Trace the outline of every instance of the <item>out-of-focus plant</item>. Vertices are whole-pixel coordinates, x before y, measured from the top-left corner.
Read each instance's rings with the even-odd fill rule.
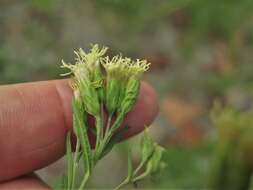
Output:
[[[104,0],[95,0],[95,4],[99,11],[100,18],[106,23],[108,24],[108,18],[111,22],[113,18],[119,25],[120,29],[132,33],[133,35],[143,31],[144,30],[152,30],[158,24],[164,21],[166,17],[175,11],[180,9],[186,6],[191,0],[172,0],[168,1],[152,0],[141,0],[137,1],[133,0],[126,1]],[[152,22],[152,27],[149,26]]]
[[[114,16],[121,21],[121,25],[129,31],[140,32],[140,29],[147,29],[152,23],[152,29],[159,22],[164,22],[167,17],[171,24],[178,22],[175,26],[176,28],[180,29],[183,34],[183,38],[193,46],[201,41],[206,42],[210,39],[216,39],[223,40],[229,43],[236,37],[235,35],[239,32],[246,32],[245,35],[251,34],[253,29],[250,23],[251,23],[253,3],[251,0],[232,1],[224,0],[203,1],[201,0],[175,0],[168,1],[144,0],[136,1],[132,0],[128,1],[102,0],[96,0],[95,3],[99,9],[100,14],[105,17],[101,19],[107,19],[106,15],[111,15],[108,19]],[[175,16],[176,13],[178,19],[174,20]]]
[[[252,32],[252,28],[250,23],[252,23],[251,19],[253,15],[252,14],[253,2],[249,0],[245,0],[239,1],[232,0],[230,1],[226,0],[218,1],[220,0],[207,1],[195,0],[190,2],[185,10],[187,16],[189,16],[190,22],[186,30],[190,36],[196,40],[201,39],[205,41],[209,39],[219,39],[224,40],[228,42],[232,40],[237,32]]]
[[[73,122],[74,132],[77,138],[76,146],[73,155],[71,145],[71,132],[69,132],[66,140],[67,154],[67,173],[63,180],[61,188],[68,189],[84,189],[97,163],[122,139],[128,130],[128,126],[120,127],[126,115],[132,108],[139,93],[140,81],[142,74],[149,68],[149,63],[145,60],[138,60],[134,61],[129,58],[120,56],[115,56],[111,58],[104,56],[107,50],[106,46],[100,49],[98,45],[94,45],[88,54],[81,49],[75,51],[76,57],[76,64],[67,64],[63,62],[63,66],[71,71],[66,75],[74,73],[72,85],[74,90],[73,109]],[[130,153],[128,160],[128,177],[115,189],[118,189],[127,184],[136,182],[155,172],[160,168],[163,149],[154,142],[148,135],[146,131],[142,141],[142,159],[138,167],[134,169],[132,163]],[[76,175],[81,162],[85,172],[80,183],[77,182]],[[94,147],[91,146],[88,135],[89,130],[96,138]],[[95,126],[93,129],[86,120],[91,115],[95,120]],[[108,119],[105,119],[105,111],[108,115]]]
[[[251,176],[253,169],[252,165],[253,145],[253,111],[245,112],[241,112],[229,107],[223,108],[218,104],[216,104],[212,112],[211,117],[214,124],[218,131],[219,136],[217,149],[215,155],[210,177],[210,187],[214,189],[232,189],[236,190],[249,189]]]

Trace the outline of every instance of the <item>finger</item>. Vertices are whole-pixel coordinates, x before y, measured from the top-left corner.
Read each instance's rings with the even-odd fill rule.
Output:
[[[20,178],[9,181],[2,183],[0,183],[0,190],[49,190],[50,188],[38,178],[34,175],[29,175],[31,176],[26,175],[28,176],[20,177]]]
[[[68,80],[60,80],[58,81],[50,81],[13,85],[0,87],[0,156],[0,181],[5,180],[22,175],[45,166],[60,158],[65,153],[65,139],[66,131],[72,127],[72,111],[71,107],[72,91],[68,84]],[[142,83],[138,100],[132,111],[129,113],[125,122],[131,127],[127,136],[130,136],[141,131],[145,125],[149,125],[153,120],[157,112],[157,106],[155,94],[151,87],[147,83]]]

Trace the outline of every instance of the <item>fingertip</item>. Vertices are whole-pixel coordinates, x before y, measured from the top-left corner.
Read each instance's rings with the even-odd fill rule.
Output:
[[[61,102],[64,116],[65,122],[67,129],[73,128],[72,127],[72,102],[73,92],[70,86],[70,80],[66,80],[68,79],[64,80],[58,80],[54,81],[55,86]]]

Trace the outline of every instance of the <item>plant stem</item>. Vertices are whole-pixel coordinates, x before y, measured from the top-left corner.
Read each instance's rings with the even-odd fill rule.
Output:
[[[78,139],[77,140],[76,147],[74,155],[73,165],[72,178],[72,189],[75,188],[76,176],[76,171],[78,164],[78,156],[80,147],[80,143]]]
[[[143,161],[141,161],[141,162],[135,170],[134,173],[134,175],[137,175],[141,168],[145,166],[149,161],[150,159],[153,155],[155,151],[155,149],[149,154],[151,155],[147,156],[147,158]]]
[[[146,170],[146,171],[132,180],[131,182],[134,183],[138,181],[143,179],[149,175],[149,170]]]
[[[79,188],[77,189],[79,190],[83,190],[90,176],[90,172],[87,171],[87,172],[84,177]]]
[[[130,183],[134,183],[138,181],[143,179],[149,175],[149,170],[146,170],[145,172],[131,180],[128,178],[127,178],[115,188],[114,189],[114,190],[118,190],[124,186],[130,184]]]
[[[100,156],[110,139],[113,135],[115,131],[120,125],[122,122],[124,118],[125,114],[119,114],[119,115],[113,124],[111,128],[109,128],[107,133],[105,135],[102,141],[101,142],[100,146],[96,150],[97,159],[99,159]],[[111,123],[111,118],[110,121]]]
[[[112,114],[110,114],[107,121],[105,132],[104,136],[107,136],[110,129],[112,117]]]
[[[97,116],[95,117],[96,121],[96,143],[95,148],[99,147],[99,146],[101,142],[101,135],[103,134],[101,134],[103,126],[103,122],[101,116]]]
[[[112,190],[118,190],[124,186],[128,184],[129,184],[129,179],[127,178],[115,188]]]
[[[134,175],[138,175],[137,174],[140,170],[146,163],[145,161],[143,162],[141,162],[135,170],[134,173]]]
[[[118,116],[113,124],[109,130],[109,131],[105,137],[104,140],[104,141],[105,146],[113,135],[116,130],[116,128],[117,130],[123,121],[125,114],[126,113],[121,112]]]

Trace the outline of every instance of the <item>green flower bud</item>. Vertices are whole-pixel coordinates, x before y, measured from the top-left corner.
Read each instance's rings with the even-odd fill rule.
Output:
[[[118,105],[119,98],[120,92],[120,82],[117,80],[112,78],[112,79],[107,81],[106,88],[106,107],[109,114],[112,115],[116,112]]]
[[[124,91],[124,83],[126,83],[127,79],[125,76],[125,66],[126,68],[125,60],[120,56],[115,56],[110,61],[109,57],[106,57],[103,61],[102,65],[103,65],[106,71],[107,76],[106,79],[106,108],[110,115],[114,114],[117,110],[119,105],[120,105],[120,98],[122,93],[123,95]]]
[[[107,93],[106,97],[107,101],[106,105],[108,110],[111,114],[116,111],[126,113],[130,111],[134,104],[138,95],[139,91],[140,83],[140,79],[143,73],[148,69],[149,65],[146,60],[139,60],[133,61],[129,58],[122,58],[122,56],[116,56],[111,59],[108,57],[104,58],[102,64],[106,70],[107,78]]]
[[[103,75],[101,69],[101,58],[106,52],[107,48],[103,47],[100,51],[98,45],[94,45],[89,53],[85,53],[81,48],[77,51],[73,52],[76,54],[76,61],[75,65],[63,63],[62,67],[67,68],[71,71],[67,75],[73,73],[74,77],[73,88],[80,93],[81,99],[82,97],[83,104],[87,112],[97,117],[100,113],[100,104],[104,99],[103,79]]]
[[[146,162],[153,154],[155,150],[155,144],[153,140],[149,134],[148,132],[148,128],[145,128],[143,137],[142,138],[141,144],[142,146],[142,162]]]
[[[87,80],[83,80],[78,82],[78,89],[84,105],[86,111],[91,114],[95,116],[98,116],[100,113],[100,109],[99,98],[96,90],[92,84],[88,81]]]
[[[165,163],[161,162],[163,154],[165,151],[165,149],[160,146],[159,145],[155,143],[154,146],[156,147],[154,147],[155,149],[153,154],[149,162],[148,161],[147,170],[151,173],[149,174],[154,174],[160,170],[162,168],[166,166]]]
[[[132,108],[136,100],[139,93],[140,83],[140,81],[139,80],[132,77],[132,79],[131,77],[127,83],[126,89],[124,95],[124,97],[121,104],[120,109],[119,107],[120,111],[121,111],[125,113],[129,112]]]

